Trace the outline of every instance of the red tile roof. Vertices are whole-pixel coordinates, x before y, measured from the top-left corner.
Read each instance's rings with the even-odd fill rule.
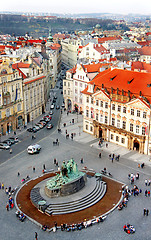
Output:
[[[129,90],[130,92],[132,97],[133,93],[136,97],[139,97],[141,90],[142,96],[143,96],[147,98],[150,102],[151,104],[151,74],[149,73],[136,72],[132,71],[119,69],[115,69],[111,71],[110,72],[109,69],[103,72],[102,72],[95,77],[90,83],[101,89],[103,83],[103,88],[105,88],[110,92],[111,92],[111,88],[115,89],[116,92],[117,88],[118,88],[121,93],[122,89],[124,90],[125,94],[126,96]],[[83,93],[87,93],[84,89]]]
[[[139,55],[147,55],[151,56],[151,47],[147,46],[145,46],[139,49],[138,48],[138,52],[141,54]]]
[[[24,84],[29,84],[38,80],[45,78],[45,76],[41,76],[41,77],[30,80],[31,81],[24,82]]]
[[[138,61],[136,62],[132,62],[131,69],[131,70],[135,71],[133,70],[144,71],[145,71],[149,73],[151,73],[151,64],[147,64],[146,62],[142,62]]]
[[[121,40],[122,38],[120,36],[116,36],[114,37],[108,37],[98,38],[98,43],[103,43],[107,41]]]
[[[94,49],[99,52],[103,54],[105,53],[109,53],[109,51],[104,47],[100,44],[94,44]]]

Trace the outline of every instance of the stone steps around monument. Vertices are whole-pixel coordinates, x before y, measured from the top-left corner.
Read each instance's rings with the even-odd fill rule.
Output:
[[[83,199],[87,200],[86,199],[91,197],[91,195],[92,195],[98,190],[100,182],[98,181],[97,180],[94,188],[88,195],[86,195],[83,197],[79,199],[68,202],[63,203],[59,203],[53,204],[53,203],[48,206],[50,206],[54,208],[56,207],[65,206],[67,205],[68,207],[71,203],[72,205],[80,202],[84,200]]]
[[[53,210],[52,213],[53,215],[64,214],[71,213],[83,210],[90,207],[94,205],[103,198],[104,195],[106,191],[106,186],[105,186],[98,196],[95,197],[95,198],[88,201],[86,205],[86,203],[83,203],[82,205],[75,207],[69,208],[68,210],[68,208],[57,211],[55,209],[55,213]]]
[[[38,208],[39,207],[38,202],[41,201],[47,201],[41,196],[40,192],[40,188],[38,186],[37,188],[33,188],[31,191],[30,196],[30,198],[33,204]]]
[[[52,215],[65,214],[80,211],[92,206],[102,199],[106,191],[106,183],[101,181],[101,183],[100,185],[100,181],[96,181],[96,185],[94,189],[96,191],[92,191],[92,192],[81,199],[74,201],[71,202],[69,206],[68,203],[62,203],[62,206],[59,204],[54,205],[59,207],[57,208],[53,208],[50,204],[49,206],[45,211],[48,215],[54,214]]]

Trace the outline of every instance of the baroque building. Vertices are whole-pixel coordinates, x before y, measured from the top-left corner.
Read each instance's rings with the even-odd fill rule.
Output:
[[[93,80],[87,83],[87,87],[83,92],[83,102],[84,108],[83,129],[84,131],[103,139],[107,141],[115,143],[132,150],[136,150],[143,154],[151,154],[151,94],[151,74],[147,73],[136,72],[118,69],[113,69],[115,70],[106,71],[97,75]]]

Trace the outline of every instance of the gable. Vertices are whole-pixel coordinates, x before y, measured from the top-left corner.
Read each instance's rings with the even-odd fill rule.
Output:
[[[99,100],[109,100],[110,98],[105,92],[99,89],[96,89],[96,91],[92,96]]]
[[[147,103],[142,101],[143,100],[141,100],[137,98],[137,99],[131,101],[126,104],[126,105],[130,105],[129,106],[134,108],[139,109],[149,110],[149,107]]]

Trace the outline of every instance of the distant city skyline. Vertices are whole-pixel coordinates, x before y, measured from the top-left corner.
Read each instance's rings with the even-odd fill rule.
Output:
[[[124,14],[130,14],[128,13],[137,14],[147,15],[151,14],[151,2],[147,0],[146,0],[139,2],[136,0],[130,1],[132,0],[128,0],[125,2],[118,0],[113,1],[111,0],[107,0],[102,2],[98,0],[90,1],[82,0],[84,1],[77,0],[71,3],[72,2],[68,0],[60,1],[53,1],[45,2],[33,0],[32,1],[28,0],[24,1],[14,0],[15,1],[9,0],[5,0],[7,1],[2,1],[1,6],[1,11],[25,12],[41,12],[67,14],[72,13],[70,14],[77,13],[103,13]]]

